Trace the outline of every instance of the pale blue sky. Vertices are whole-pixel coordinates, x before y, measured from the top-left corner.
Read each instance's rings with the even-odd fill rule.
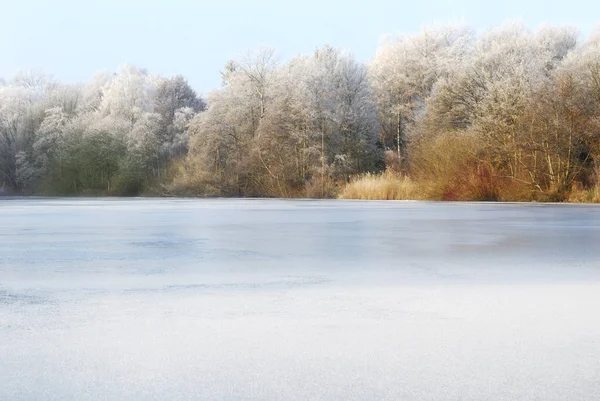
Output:
[[[198,91],[205,93],[219,85],[219,71],[228,59],[234,58],[247,50],[264,46],[275,47],[283,60],[299,53],[307,53],[326,43],[349,50],[362,60],[367,60],[373,56],[380,38],[387,33],[412,33],[429,24],[463,21],[478,29],[499,25],[508,20],[520,20],[533,29],[543,23],[577,26],[585,36],[600,22],[600,0],[509,0],[492,2],[469,0],[431,0],[427,1],[383,0],[356,1],[299,0],[291,2],[272,0],[218,0],[0,0],[0,7],[3,17],[0,26],[0,77],[9,78],[17,69],[33,69],[53,74],[56,78],[70,82],[87,80],[99,69],[113,70],[122,63],[130,62],[162,75],[183,74]]]

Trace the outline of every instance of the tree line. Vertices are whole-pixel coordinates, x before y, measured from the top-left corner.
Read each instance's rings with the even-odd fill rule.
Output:
[[[416,34],[391,36],[380,45],[374,58],[365,64],[340,49],[324,46],[311,53],[281,63],[273,50],[263,49],[226,64],[221,72],[223,84],[202,100],[183,77],[161,78],[135,66],[124,66],[113,74],[99,74],[83,85],[62,84],[40,74],[20,73],[8,81],[0,81],[0,181],[5,191],[34,194],[141,194],[231,196],[332,197],[360,174],[384,172],[411,178],[421,190],[420,197],[442,199],[567,200],[575,191],[598,190],[600,175],[600,31],[582,41],[576,29],[546,26],[533,32],[518,24],[508,24],[479,34],[467,27],[428,28]]]

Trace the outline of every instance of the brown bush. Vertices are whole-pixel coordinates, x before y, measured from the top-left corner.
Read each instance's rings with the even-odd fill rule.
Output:
[[[208,173],[198,165],[192,162],[183,160],[179,160],[172,163],[169,169],[171,174],[167,181],[154,190],[159,194],[166,196],[191,196],[214,197],[223,195],[222,190],[220,186],[218,177],[213,174]]]
[[[312,179],[306,182],[305,187],[304,195],[308,198],[323,199],[331,199],[336,197],[340,189],[340,185],[328,176],[320,177],[322,176],[318,175],[312,177]]]
[[[427,140],[423,139],[416,144],[414,150],[414,174],[418,182],[422,182],[428,198],[432,199],[452,201],[465,200],[498,200],[500,196],[499,186],[492,165],[481,157],[483,148],[477,138],[467,135],[454,135],[448,134]]]

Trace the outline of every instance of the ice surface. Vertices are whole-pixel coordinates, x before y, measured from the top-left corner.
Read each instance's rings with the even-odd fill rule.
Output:
[[[0,201],[0,400],[575,400],[600,400],[600,208],[590,206],[494,204],[378,203],[330,201],[200,200],[33,199]]]

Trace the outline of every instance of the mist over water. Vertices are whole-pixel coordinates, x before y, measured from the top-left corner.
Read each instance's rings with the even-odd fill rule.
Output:
[[[600,398],[600,207],[573,205],[475,204],[256,200],[45,199],[0,200],[0,400],[404,400],[588,400]]]

